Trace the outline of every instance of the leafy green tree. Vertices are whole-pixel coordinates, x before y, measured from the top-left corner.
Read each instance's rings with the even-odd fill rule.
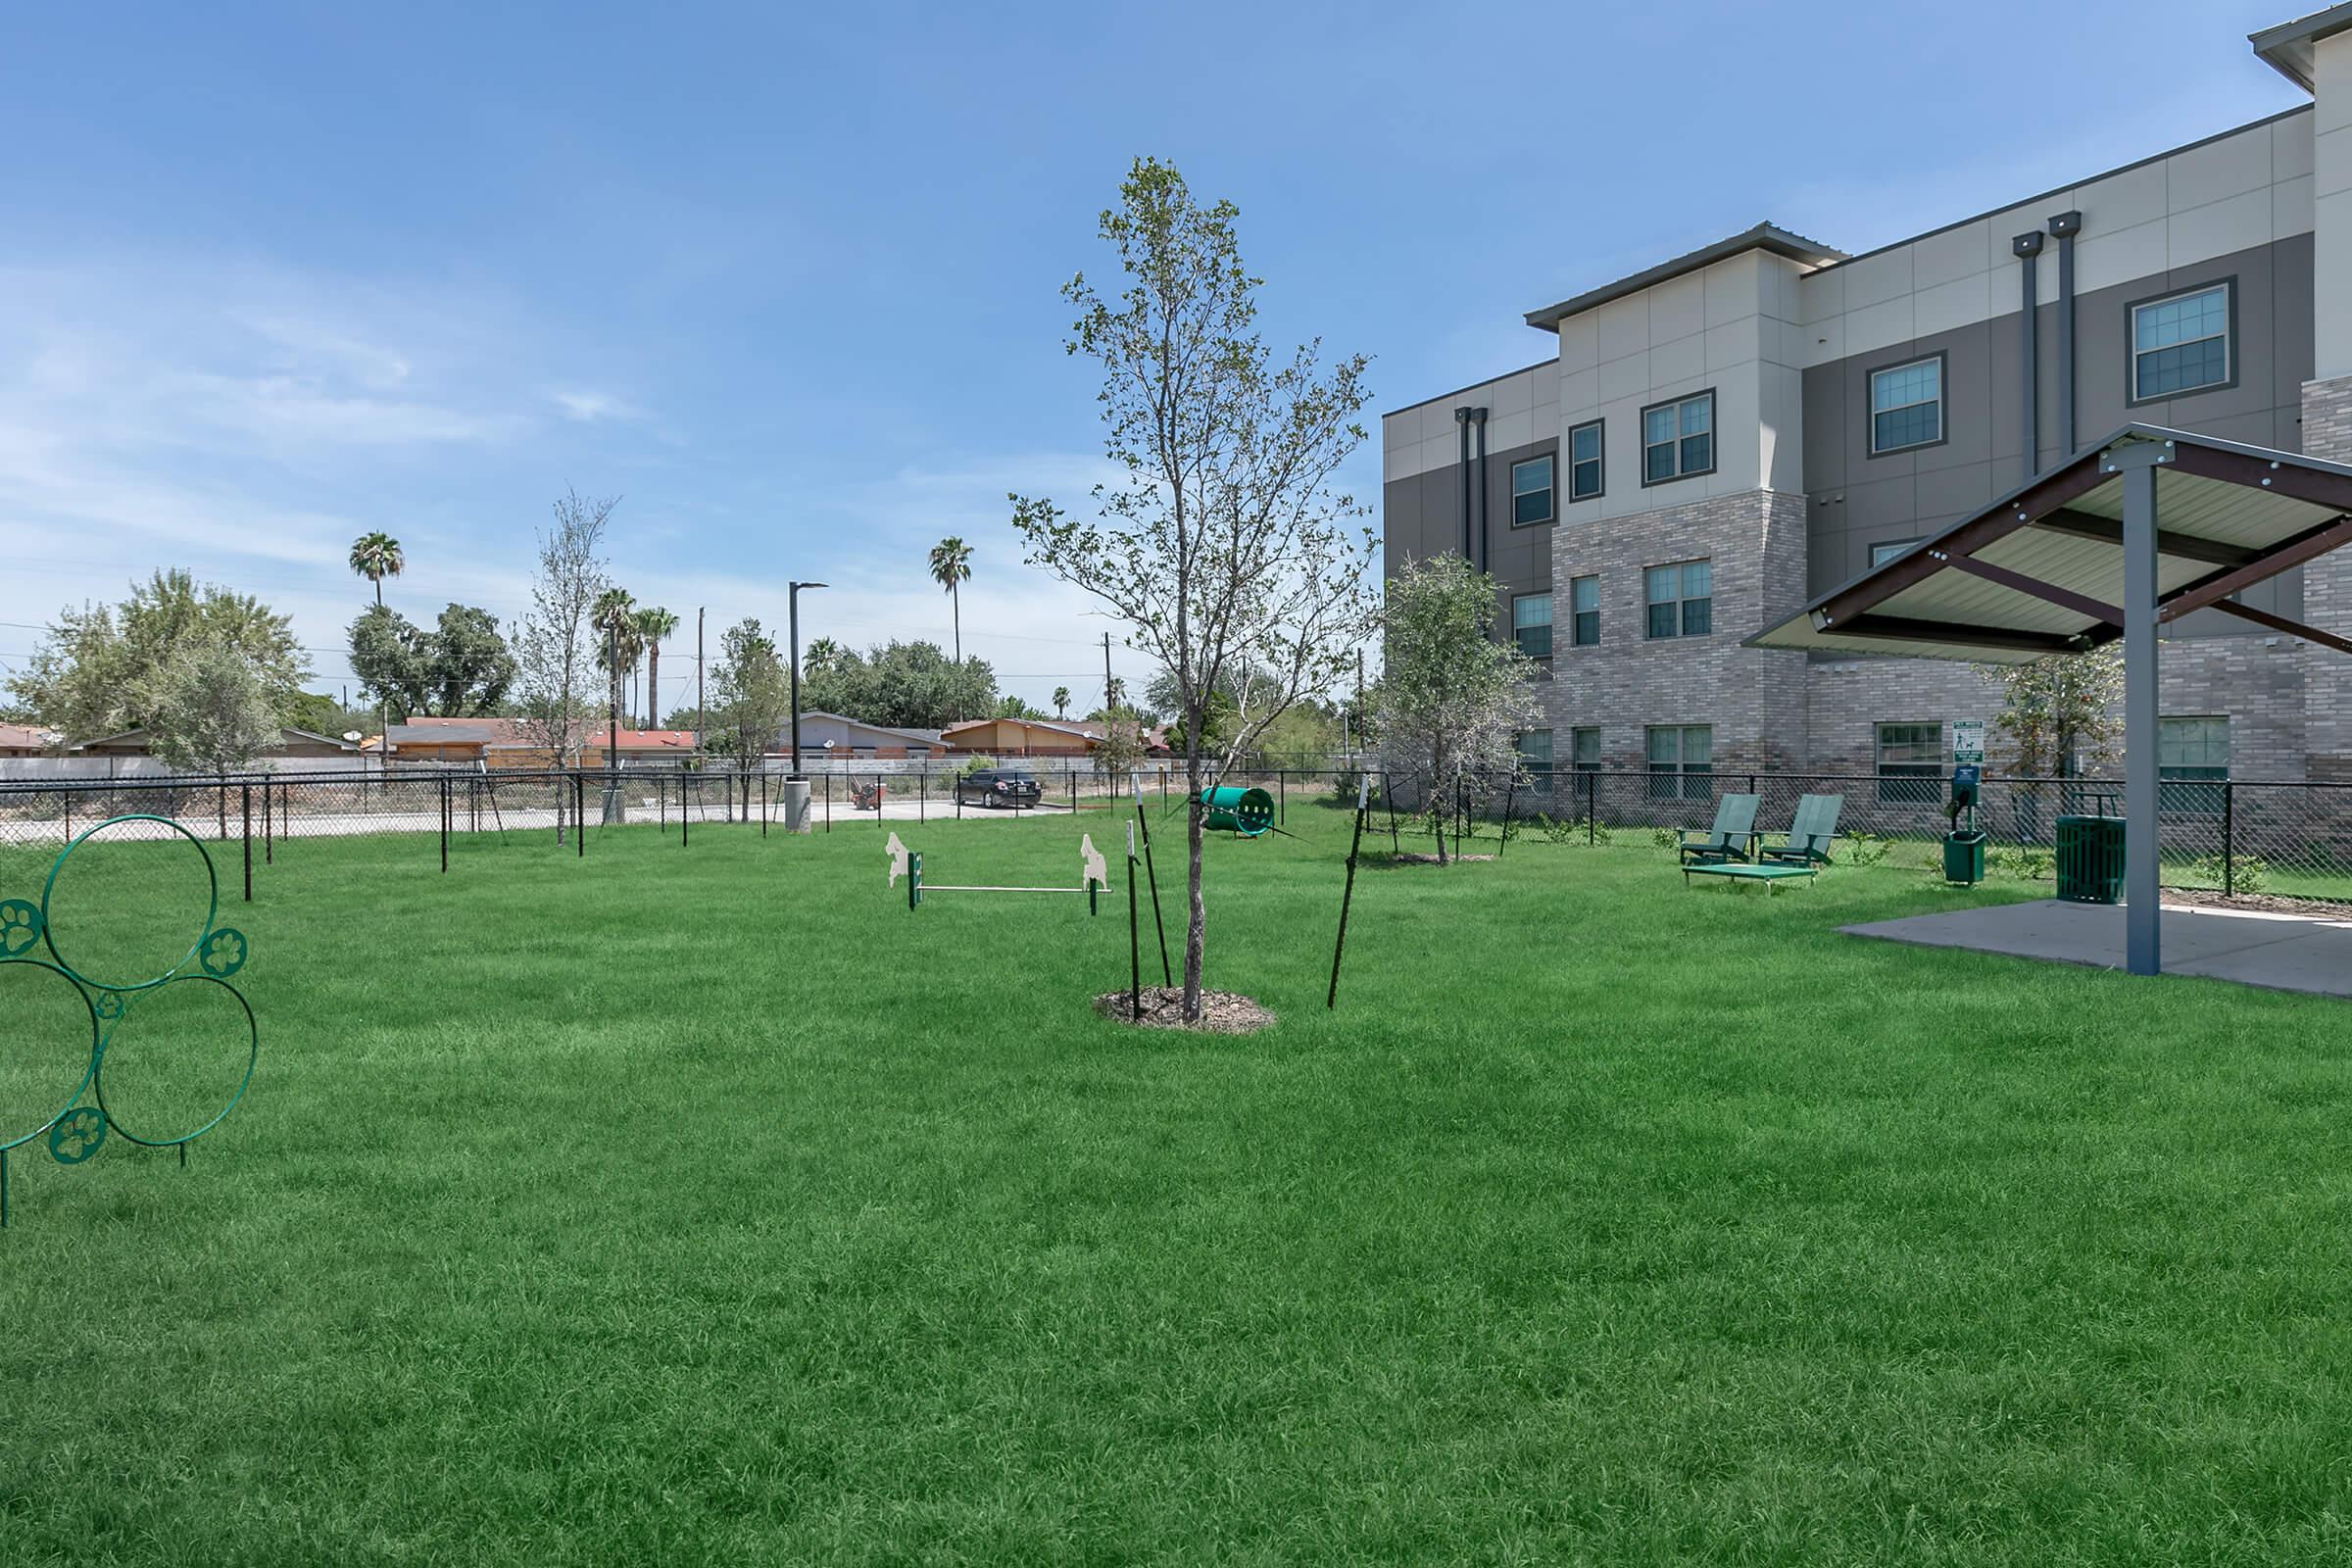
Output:
[[[428,640],[427,678],[437,715],[467,716],[497,712],[516,677],[516,662],[494,615],[486,610],[453,603],[444,608]]]
[[[353,621],[348,634],[352,672],[381,712],[398,719],[429,711],[428,637],[398,612],[376,604],[368,608]]]
[[[719,661],[712,672],[714,706],[713,750],[736,758],[741,768],[752,770],[773,745],[790,713],[790,668],[757,618],[747,617],[722,634]]]
[[[2122,697],[2124,673],[2120,651],[2112,645],[2086,653],[2049,657],[2023,664],[1983,667],[1983,672],[2002,686],[2003,704],[1994,720],[1996,731],[2006,739],[2010,770],[2022,777],[2059,777],[2112,760],[2117,733],[2115,707]]]
[[[999,700],[994,715],[999,718],[1044,720],[1046,715],[1017,696],[1006,695]]]
[[[162,689],[158,677],[166,666],[199,646],[218,643],[233,648],[250,662],[270,701],[281,708],[292,701],[309,670],[288,619],[258,599],[212,584],[197,584],[189,572],[175,568],[155,573],[117,607],[84,604],[62,612],[21,672],[8,683],[17,708],[34,723],[80,741],[148,724],[144,703]]]
[[[954,663],[934,642],[894,642],[859,653],[831,648],[821,662],[803,658],[803,709],[840,713],[869,723],[894,727],[938,728],[950,722],[994,714],[1000,703],[991,665],[976,658]]]
[[[1534,662],[1489,633],[1499,584],[1459,556],[1445,555],[1409,564],[1389,582],[1380,623],[1385,648],[1379,729],[1391,768],[1398,777],[1418,779],[1425,790],[1424,805],[1441,822],[1451,802],[1490,787],[1494,779],[1524,780],[1517,737],[1538,721]],[[1444,833],[1437,834],[1441,863],[1446,858]]]
[[[957,536],[949,536],[934,547],[929,556],[929,567],[933,579],[941,584],[951,596],[954,630],[955,659],[960,664],[959,584],[970,578],[971,547]]]
[[[338,738],[353,730],[366,731],[374,721],[373,715],[363,710],[348,708],[330,695],[311,692],[300,692],[295,695],[283,711],[283,720],[286,725],[320,735]]]
[[[244,770],[280,741],[280,706],[264,673],[246,652],[226,640],[204,640],[182,648],[154,671],[141,698],[151,735],[151,751],[175,770],[223,776]]]

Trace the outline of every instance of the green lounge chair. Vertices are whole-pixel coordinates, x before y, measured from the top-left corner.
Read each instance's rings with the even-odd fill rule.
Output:
[[[1754,822],[1760,802],[1755,794],[1726,794],[1719,800],[1713,826],[1703,838],[1693,839],[1686,836],[1679,842],[1680,859],[1685,866],[1696,862],[1747,861],[1751,858],[1750,844],[1754,836]]]
[[[1759,853],[1760,864],[1827,865],[1842,803],[1842,795],[1802,795],[1783,844],[1764,846]]]

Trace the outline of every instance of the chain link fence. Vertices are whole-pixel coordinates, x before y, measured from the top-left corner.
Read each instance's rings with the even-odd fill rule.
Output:
[[[785,774],[773,769],[392,770],[386,773],[0,781],[0,850],[53,854],[76,833],[116,815],[166,815],[216,841],[240,843],[265,865],[287,841],[385,833],[428,837],[443,858],[452,839],[538,840],[583,853],[606,826],[652,826],[688,843],[695,828],[779,828]],[[1490,838],[1507,818],[1516,843],[1597,843],[1629,833],[1662,836],[1705,828],[1724,793],[1757,794],[1761,832],[1785,829],[1803,794],[1840,795],[1839,832],[1849,858],[1926,869],[1940,865],[1940,841],[1949,826],[1941,778],[1809,773],[1558,771],[1480,790],[1446,820]],[[2162,866],[2168,887],[2352,903],[2352,784],[2215,781],[2170,781],[2163,787]],[[1129,783],[1077,759],[997,762],[1035,781],[1038,792],[1009,797],[967,777],[969,759],[810,769],[812,829],[967,817],[1007,818],[1115,811],[1139,783],[1149,806],[1174,812],[1185,800],[1181,769],[1155,758]],[[2121,781],[1985,779],[1975,813],[1996,869],[2033,879],[2049,877],[2059,816],[2122,812]],[[1351,805],[1362,767],[1289,767],[1251,759],[1215,782],[1263,788],[1276,799],[1278,825],[1294,808]],[[1417,780],[1373,770],[1382,829],[1393,811],[1399,836],[1433,831]],[[589,844],[568,830],[584,820]]]

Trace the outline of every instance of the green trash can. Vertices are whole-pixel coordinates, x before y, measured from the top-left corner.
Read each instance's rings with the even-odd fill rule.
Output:
[[[1974,885],[1984,881],[1986,834],[1980,830],[1948,832],[1943,841],[1943,867],[1945,880],[1950,883]]]
[[[2121,903],[2126,867],[2126,821],[2112,816],[2060,815],[2055,822],[2057,897],[2062,901],[2111,905]]]

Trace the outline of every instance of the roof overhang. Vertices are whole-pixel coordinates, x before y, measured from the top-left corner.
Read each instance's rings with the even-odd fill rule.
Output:
[[[1846,254],[1824,246],[1766,221],[1722,240],[1524,316],[1528,325],[1546,330],[1556,329],[1562,319],[1734,256],[1760,249],[1814,268],[1846,259]]]
[[[2352,28],[2352,0],[2347,1],[2249,35],[2249,41],[2258,56],[2306,92],[2316,92],[2315,45]]]
[[[2130,447],[2156,444],[2158,620],[2165,623],[2208,608],[2352,655],[2352,640],[2235,602],[2242,590],[2352,542],[2352,466],[2159,427],[2132,424],[1890,561],[1815,599],[1805,609],[1746,640],[1745,646],[1809,652],[2015,663],[2096,648],[2123,635],[2123,469],[2117,455]]]

